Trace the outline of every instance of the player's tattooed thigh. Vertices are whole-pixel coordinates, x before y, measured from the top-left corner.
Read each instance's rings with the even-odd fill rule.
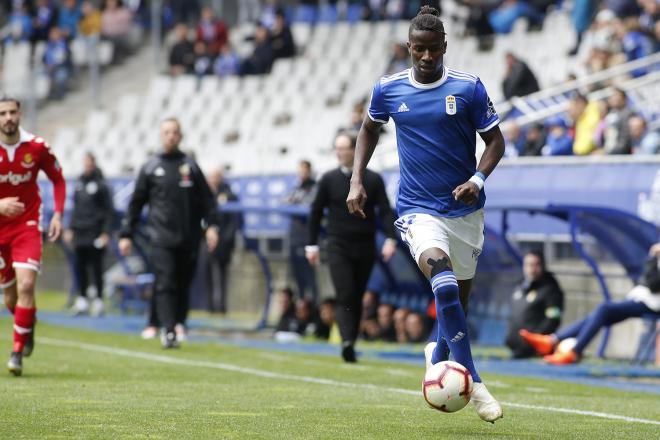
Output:
[[[437,259],[431,258],[427,258],[427,263],[431,268],[431,277],[448,270],[452,270],[451,263],[447,257]]]

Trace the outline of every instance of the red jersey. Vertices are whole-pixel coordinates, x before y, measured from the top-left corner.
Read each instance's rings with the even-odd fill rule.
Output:
[[[66,190],[66,186],[59,163],[51,150],[44,140],[19,128],[20,132],[20,139],[17,145],[9,146],[0,143],[0,198],[17,197],[25,206],[25,211],[20,216],[9,218],[0,216],[0,228],[10,224],[36,224],[40,226],[42,201],[37,180],[39,171],[43,170],[54,185],[54,192],[55,212],[63,213]]]

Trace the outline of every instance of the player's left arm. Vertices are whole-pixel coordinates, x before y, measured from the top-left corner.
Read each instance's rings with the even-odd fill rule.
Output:
[[[62,170],[60,165],[48,144],[44,143],[41,150],[40,166],[52,183],[54,190],[54,212],[49,226],[48,237],[51,242],[56,241],[60,236],[63,230],[62,219],[66,195],[66,183],[62,173]]]
[[[452,193],[455,199],[469,205],[477,203],[486,178],[491,174],[503,156],[505,148],[505,142],[499,126],[499,119],[493,104],[480,80],[477,80],[471,101],[468,110],[470,119],[474,127],[485,143],[485,150],[477,167],[476,173],[466,182],[458,186]]]

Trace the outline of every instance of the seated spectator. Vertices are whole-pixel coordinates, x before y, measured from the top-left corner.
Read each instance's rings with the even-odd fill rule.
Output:
[[[258,17],[258,21],[264,25],[267,29],[272,30],[275,24],[277,14],[281,9],[279,0],[266,0]]]
[[[211,6],[204,6],[201,13],[201,18],[196,30],[197,38],[197,42],[204,42],[207,46],[209,53],[214,57],[218,55],[222,47],[228,43],[228,31],[225,23],[221,20],[215,17],[215,12]]]
[[[290,288],[286,287],[278,291],[276,295],[277,301],[277,305],[280,317],[276,329],[277,332],[295,332],[297,327],[296,320],[297,322],[296,313],[296,308],[293,301],[293,292]]]
[[[511,302],[508,334],[506,338],[506,344],[512,352],[513,358],[522,358],[534,356],[534,351],[519,334],[520,329],[535,333],[544,334],[550,334],[558,328],[561,320],[564,294],[553,274],[547,271],[543,254],[533,251],[526,254],[523,261],[523,270],[524,280],[520,286],[514,291]]]
[[[602,135],[602,148],[606,154],[631,154],[629,135],[628,120],[633,113],[628,106],[625,92],[620,89],[615,89],[614,93],[609,97],[607,103],[609,109],[604,119],[604,129]]]
[[[638,115],[634,115],[629,118],[628,122],[628,126],[630,138],[630,147],[635,154],[652,155],[660,153],[660,134],[655,131],[651,131],[647,130],[646,122],[644,118]]]
[[[332,297],[321,302],[319,309],[319,319],[314,333],[317,338],[327,340],[329,339],[331,330],[336,321],[336,301]]]
[[[361,332],[361,336],[366,340],[375,340],[379,338],[380,334],[380,329],[378,323],[379,297],[374,291],[367,291],[363,294],[362,301],[362,315],[360,324]]]
[[[414,343],[424,342],[427,340],[428,336],[424,319],[422,315],[418,313],[411,313],[406,317],[405,326],[405,330],[407,342]]]
[[[317,322],[316,311],[312,302],[306,298],[300,298],[296,301],[295,312],[297,329],[293,330],[301,335],[305,335],[307,333],[315,333]]]
[[[517,157],[522,154],[524,150],[526,138],[523,136],[521,128],[514,120],[508,126],[504,133],[505,145],[505,157]]]
[[[391,75],[395,73],[400,72],[409,68],[410,66],[410,58],[407,46],[402,43],[394,43],[392,46],[392,55],[387,69],[386,74]]]
[[[197,41],[194,46],[194,62],[193,71],[196,76],[200,78],[211,73],[212,72],[213,62],[211,55],[207,49],[207,45],[202,41]]]
[[[505,56],[506,66],[506,71],[502,86],[503,93],[506,99],[510,99],[514,96],[524,96],[539,91],[539,86],[536,77],[527,64],[518,58],[513,53],[508,52]]]
[[[57,24],[65,38],[69,39],[76,38],[78,31],[78,26],[82,16],[81,10],[78,4],[77,0],[64,0],[62,7],[59,9],[58,24]]]
[[[573,155],[573,139],[568,135],[566,123],[561,117],[555,117],[546,121],[547,133],[546,140],[546,144],[543,150],[543,155],[548,156],[552,156]]]
[[[244,61],[241,70],[243,75],[255,75],[268,73],[272,66],[274,54],[270,42],[269,33],[266,27],[260,24],[258,24],[255,31],[255,46],[252,55]]]
[[[595,130],[600,121],[600,112],[598,104],[594,102],[589,102],[585,96],[577,94],[571,101],[569,105],[568,113],[573,123],[574,140],[573,147],[573,153],[576,155],[586,155],[590,154],[595,150],[596,146],[593,139]]]
[[[610,66],[613,61],[612,57],[621,51],[621,43],[616,35],[615,28],[617,21],[615,14],[609,10],[601,10],[596,16],[593,23],[585,34],[582,53],[586,54],[586,58],[583,62],[590,71],[594,72],[602,70]]]
[[[651,247],[641,282],[628,293],[626,300],[617,302],[604,302],[585,318],[574,323],[552,334],[548,335],[521,330],[520,335],[539,355],[543,355],[546,362],[557,365],[569,364],[579,362],[586,347],[597,334],[602,327],[612,325],[633,317],[640,317],[646,314],[660,314],[660,243]],[[576,338],[576,343],[571,350],[561,351],[556,350],[559,343],[569,338]]]
[[[660,23],[660,3],[656,0],[639,0],[638,2],[642,8],[642,12],[639,17],[640,24],[640,28],[649,36],[653,37],[654,33],[654,28],[656,23]],[[655,36],[656,40],[659,39]]]
[[[395,308],[390,304],[380,304],[377,311],[378,339],[387,342],[396,342],[396,332],[394,324],[394,318]]]
[[[133,15],[130,9],[125,6],[122,0],[106,0],[105,7],[102,12],[101,19],[101,29],[102,37],[113,42],[114,46],[115,61],[121,60],[130,50],[130,33],[132,25]]]
[[[617,37],[622,41],[623,51],[628,62],[651,55],[655,52],[655,42],[641,30],[639,19],[636,17],[628,17],[623,21],[618,23],[615,28]],[[647,73],[648,68],[639,68],[631,72],[633,77],[638,77]]]
[[[228,43],[221,47],[220,53],[215,62],[213,68],[213,72],[217,75],[223,77],[233,75],[237,75],[240,73],[241,61],[238,55],[231,47],[229,43]]]
[[[540,156],[545,145],[546,141],[545,131],[543,124],[536,123],[531,125],[527,131],[525,138],[525,142],[523,151],[521,156]]]
[[[174,30],[176,41],[170,50],[169,59],[170,71],[171,75],[176,76],[192,72],[195,61],[195,57],[194,48],[188,37],[188,27],[184,24],[178,24]]]
[[[270,38],[270,42],[273,52],[273,57],[274,59],[295,57],[296,52],[296,48],[292,33],[290,28],[286,21],[283,10],[279,9],[275,15],[275,20],[271,29]]]
[[[404,307],[396,309],[394,313],[394,323],[396,335],[396,341],[400,343],[406,343],[408,340],[406,332],[406,320],[411,311],[407,308],[402,308]]]
[[[51,4],[50,0],[37,0],[36,2],[33,21],[33,28],[32,37],[33,41],[45,41],[49,39],[50,31],[55,25],[57,21],[57,11],[54,5]]]
[[[505,0],[498,5],[496,9],[491,12],[488,17],[490,24],[496,33],[507,33],[511,32],[513,25],[517,19],[523,17],[528,18],[531,25],[539,26],[543,20],[543,15],[533,8],[528,2],[519,0]]]
[[[20,41],[27,41],[32,37],[33,31],[32,19],[29,13],[27,2],[22,2],[20,3],[14,3],[13,10],[9,17],[8,24],[9,32],[9,36],[7,37],[7,41],[19,42]]]
[[[359,132],[360,128],[361,128],[364,117],[365,106],[364,102],[359,102],[354,104],[351,111],[350,125],[348,128],[349,131]]]
[[[88,37],[99,35],[102,29],[102,15],[98,8],[90,1],[83,1],[81,5],[81,11],[82,17],[78,29],[81,35]]]
[[[71,73],[71,59],[69,49],[67,42],[59,28],[53,27],[50,31],[49,38],[43,58],[43,62],[45,70],[51,81],[50,97],[54,99],[62,99],[67,91]]]

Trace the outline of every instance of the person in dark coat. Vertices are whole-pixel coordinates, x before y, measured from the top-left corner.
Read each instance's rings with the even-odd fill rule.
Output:
[[[87,294],[89,283],[88,272],[91,268],[93,282],[96,288],[97,296],[91,304],[91,314],[96,317],[103,313],[103,256],[109,242],[115,216],[111,192],[104,178],[102,171],[97,167],[95,158],[92,153],[86,153],[84,159],[84,170],[75,185],[74,199],[74,205],[69,229],[65,233],[65,241],[72,245],[75,253],[75,268],[79,294],[73,308],[74,313],[83,314],[90,311],[90,303]]]
[[[514,293],[512,300],[508,334],[506,340],[506,345],[511,349],[513,358],[522,358],[534,356],[536,351],[519,335],[520,330],[541,334],[551,334],[559,327],[564,305],[564,294],[554,275],[546,270],[544,256],[541,252],[532,251],[525,255],[523,262],[524,281]]]
[[[503,94],[507,100],[515,96],[524,96],[539,91],[539,84],[532,70],[521,60],[510,52],[505,55],[507,70],[502,85]]]

